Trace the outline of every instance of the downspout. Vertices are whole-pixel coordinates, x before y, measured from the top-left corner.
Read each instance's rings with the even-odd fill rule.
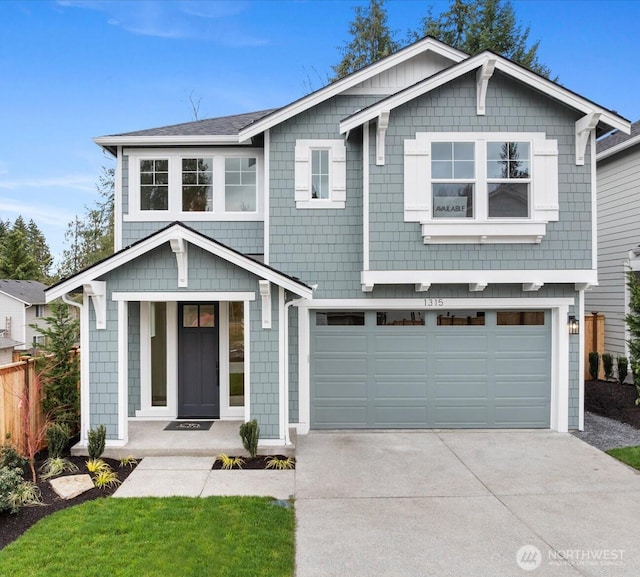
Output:
[[[284,377],[284,412],[284,433],[285,447],[291,444],[289,432],[289,327],[289,307],[304,300],[300,298],[285,303],[285,308],[283,332],[284,335],[285,351],[283,351]]]

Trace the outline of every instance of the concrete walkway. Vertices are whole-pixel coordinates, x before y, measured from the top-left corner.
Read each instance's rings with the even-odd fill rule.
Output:
[[[640,573],[637,521],[640,517],[640,474],[569,434],[540,431],[445,431],[418,431],[414,432],[349,432],[313,433],[298,438],[296,479],[297,577],[444,576],[450,577],[595,576],[637,577]]]

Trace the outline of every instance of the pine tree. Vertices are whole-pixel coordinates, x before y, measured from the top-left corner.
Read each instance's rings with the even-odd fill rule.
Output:
[[[18,216],[10,230],[4,233],[0,250],[0,278],[6,279],[25,280],[41,280],[40,268],[29,245],[29,232],[22,216]]]
[[[27,226],[28,245],[30,253],[38,265],[39,271],[38,276],[34,279],[46,283],[49,279],[50,269],[53,261],[49,247],[43,234],[33,220],[30,220]]]
[[[332,67],[335,75],[330,81],[335,81],[348,75],[391,54],[399,48],[399,44],[395,41],[387,23],[387,15],[384,5],[384,0],[370,0],[366,8],[355,6],[355,19],[349,24],[349,32],[352,41],[346,43],[342,49],[343,57],[339,64]]]

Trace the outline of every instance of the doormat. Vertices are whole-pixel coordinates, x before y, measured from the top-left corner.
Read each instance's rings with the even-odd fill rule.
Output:
[[[173,421],[168,424],[163,430],[180,431],[199,431],[197,430],[205,431],[209,430],[214,423],[214,421],[195,420],[193,421]]]

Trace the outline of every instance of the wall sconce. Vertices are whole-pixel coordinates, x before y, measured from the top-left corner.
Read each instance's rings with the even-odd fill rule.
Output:
[[[579,333],[579,322],[575,315],[569,315],[568,318],[568,326],[569,334],[574,335],[580,334]]]

